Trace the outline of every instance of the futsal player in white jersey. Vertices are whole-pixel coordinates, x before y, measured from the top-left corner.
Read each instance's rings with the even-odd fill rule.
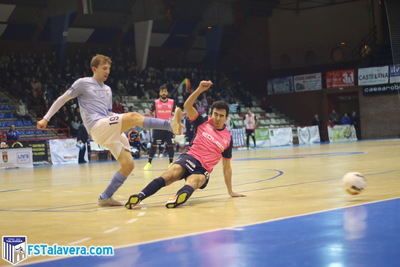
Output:
[[[134,164],[130,149],[129,142],[124,132],[136,126],[144,128],[168,130],[172,131],[176,134],[180,134],[182,111],[177,109],[174,117],[171,121],[146,117],[138,113],[134,112],[119,114],[112,112],[112,95],[111,88],[104,83],[109,76],[112,62],[109,57],[102,55],[96,55],[91,60],[92,77],[86,77],[76,80],[69,89],[54,102],[43,119],[37,122],[37,128],[41,129],[45,129],[52,116],[68,101],[74,98],[78,99],[81,115],[84,125],[94,141],[100,145],[109,149],[113,156],[117,159],[120,164],[120,168],[114,175],[110,183],[103,193],[99,197],[98,202],[99,206],[121,206],[122,203],[112,198],[113,195],[124,182],[130,174],[134,168]]]

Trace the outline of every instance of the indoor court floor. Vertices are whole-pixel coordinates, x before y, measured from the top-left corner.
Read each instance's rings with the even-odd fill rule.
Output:
[[[183,185],[182,181],[162,189],[155,195],[145,200],[138,209],[128,210],[123,207],[101,208],[97,206],[97,197],[107,185],[111,177],[118,167],[117,162],[91,163],[86,165],[38,167],[31,169],[16,169],[0,170],[0,236],[26,235],[29,244],[38,243],[92,246],[114,246],[116,255],[105,257],[73,257],[57,258],[31,257],[22,263],[37,266],[252,266],[375,267],[400,266],[400,139],[357,142],[236,151],[232,157],[234,190],[247,195],[243,198],[230,198],[226,191],[220,163],[215,169],[205,190],[195,192],[186,204],[176,209],[166,209],[163,203]],[[134,172],[116,194],[115,198],[125,202],[129,195],[139,192],[147,183],[161,174],[168,164],[168,158],[155,159],[152,171],[142,171],[146,159],[135,161],[136,166]],[[349,171],[359,171],[367,177],[368,185],[365,191],[355,196],[348,195],[342,188],[341,177]],[[6,262],[0,259],[0,266],[6,266]]]

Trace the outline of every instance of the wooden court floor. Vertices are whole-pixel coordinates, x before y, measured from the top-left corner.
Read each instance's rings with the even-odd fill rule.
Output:
[[[138,210],[127,210],[123,207],[115,208],[100,208],[96,205],[98,196],[106,186],[118,166],[116,162],[98,163],[84,165],[43,167],[38,167],[31,169],[20,169],[0,170],[0,235],[27,235],[29,243],[43,243],[65,245],[112,245],[117,247],[212,230],[246,225],[259,222],[386,199],[400,197],[400,139],[367,141],[348,143],[236,151],[232,162],[234,190],[246,194],[245,198],[230,198],[226,192],[222,174],[222,166],[218,165],[212,174],[208,187],[204,190],[195,192],[190,200],[182,207],[170,210],[164,207],[164,202],[182,186],[183,182],[178,182],[161,190],[155,195],[145,200]],[[147,183],[161,174],[168,164],[168,159],[155,159],[152,171],[142,171],[146,160],[135,161],[135,170],[114,197],[124,202],[130,194],[139,192]],[[357,196],[346,195],[341,186],[341,176],[348,171],[360,171],[367,177],[368,187],[363,193]],[[44,259],[39,257],[30,257],[27,263]],[[6,263],[0,260],[0,265]]]

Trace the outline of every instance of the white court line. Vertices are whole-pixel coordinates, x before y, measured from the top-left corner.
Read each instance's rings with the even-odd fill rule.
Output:
[[[140,217],[145,215],[147,213],[145,212],[140,212],[140,214],[139,212],[137,216]]]
[[[131,220],[126,221],[126,224],[130,224],[135,222],[139,219],[135,218],[133,219],[129,219]]]
[[[104,233],[108,233],[106,234],[111,233],[118,230],[119,228],[120,227],[115,227],[104,231]]]
[[[91,238],[89,237],[87,237],[73,242],[71,242],[67,245],[74,245],[82,243],[86,241],[91,240]]]
[[[299,217],[316,214],[343,209],[371,204],[400,199],[399,197],[393,197],[391,198],[367,202],[346,206],[339,207],[328,209],[316,211],[302,214],[271,219],[252,223],[246,224],[240,224],[235,227],[243,227],[256,225],[266,223],[294,218]],[[194,232],[187,234],[179,235],[163,238],[156,239],[148,241],[140,242],[136,242],[124,245],[114,247],[115,250],[124,248],[153,243],[180,238],[215,232],[222,230],[228,230],[233,228],[231,227],[222,227],[214,229],[205,231]],[[36,261],[29,264],[36,264],[46,262],[61,260],[65,259],[67,257],[62,257],[60,258],[52,259],[47,259],[40,261]]]

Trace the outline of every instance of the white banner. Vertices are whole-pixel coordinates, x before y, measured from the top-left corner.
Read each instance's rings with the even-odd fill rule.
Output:
[[[245,146],[245,136],[246,138],[245,132],[245,128],[238,128],[236,129],[231,129],[230,131],[232,135],[233,142],[233,146],[236,147],[240,147]]]
[[[77,140],[75,139],[52,139],[54,140],[49,140],[50,151],[52,164],[56,165],[59,164],[78,164],[79,148],[77,145]]]
[[[293,77],[291,76],[287,77],[277,78],[272,79],[272,85],[274,93],[274,94],[289,93],[293,92]]]
[[[315,90],[321,90],[322,88],[322,82],[321,73],[311,73],[313,74],[300,75],[294,76],[294,87],[296,92],[306,91]]]
[[[368,85],[387,84],[389,81],[389,66],[384,66],[382,67],[378,67],[362,68],[358,69],[358,85]]]
[[[270,129],[269,131],[270,145],[273,146],[280,146],[291,145],[293,142],[293,137],[292,128],[288,127],[286,128],[280,128]]]
[[[26,168],[32,168],[33,166],[32,150],[31,146],[26,148],[20,148],[4,149],[0,149],[1,157],[0,164],[0,168],[15,168],[19,167]]]
[[[333,127],[328,127],[328,129],[329,141],[333,143],[338,142],[357,141],[357,138],[355,129],[353,125],[337,125]]]
[[[304,128],[299,127],[297,128],[299,144],[301,145],[304,144],[309,144],[320,143],[320,137],[319,130],[318,126],[311,126],[309,127],[302,127]]]
[[[396,65],[391,65],[390,68],[390,83],[400,83],[400,65],[398,64]]]

